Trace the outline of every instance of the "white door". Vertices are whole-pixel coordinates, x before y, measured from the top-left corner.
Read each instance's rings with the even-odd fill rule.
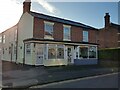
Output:
[[[43,53],[44,49],[43,44],[36,44],[36,65],[43,65],[44,55],[44,51]]]
[[[74,50],[73,46],[68,46],[67,49],[67,54],[68,64],[73,64],[73,55],[74,57],[73,48]]]

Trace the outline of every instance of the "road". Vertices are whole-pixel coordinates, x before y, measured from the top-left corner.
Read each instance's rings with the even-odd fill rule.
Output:
[[[96,76],[90,77],[82,78],[71,80],[63,81],[55,83],[48,84],[44,85],[40,85],[31,87],[32,88],[118,88],[118,73],[111,73],[113,74],[108,74]],[[120,80],[120,77],[119,78]]]

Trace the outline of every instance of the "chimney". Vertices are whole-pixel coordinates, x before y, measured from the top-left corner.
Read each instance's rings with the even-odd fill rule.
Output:
[[[31,0],[25,0],[23,3],[23,13],[27,12],[30,13],[31,4]]]
[[[105,18],[104,16],[105,22],[105,27],[109,27],[110,25],[110,17],[109,13],[106,13]]]

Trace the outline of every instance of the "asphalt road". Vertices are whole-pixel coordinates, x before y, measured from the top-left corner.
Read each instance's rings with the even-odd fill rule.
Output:
[[[118,79],[120,79],[120,77],[118,77],[118,73],[111,73],[113,74],[108,74],[96,76],[90,77],[82,78],[71,80],[63,81],[55,83],[48,84],[44,85],[34,86],[30,88],[118,88]],[[119,74],[120,76],[120,73]]]

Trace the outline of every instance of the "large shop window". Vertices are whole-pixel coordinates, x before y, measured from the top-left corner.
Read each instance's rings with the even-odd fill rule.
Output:
[[[85,46],[79,48],[79,55],[80,53],[79,57],[82,58],[88,58],[88,47],[83,47]]]
[[[45,38],[48,39],[53,39],[53,27],[54,23],[47,22],[46,21],[44,25],[45,31]]]
[[[96,47],[94,46],[90,46],[89,49],[89,58],[96,58]]]
[[[64,40],[71,40],[71,33],[70,26],[68,26],[64,25]]]
[[[64,49],[63,45],[59,45],[49,44],[48,47],[48,59],[64,59]]]
[[[55,59],[56,57],[56,45],[52,45],[52,44],[48,46],[48,59]]]

